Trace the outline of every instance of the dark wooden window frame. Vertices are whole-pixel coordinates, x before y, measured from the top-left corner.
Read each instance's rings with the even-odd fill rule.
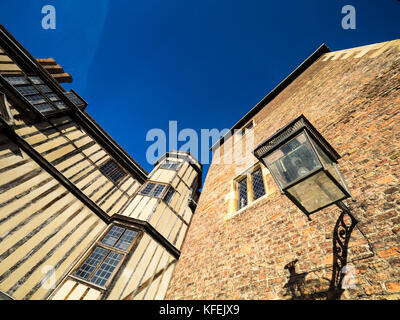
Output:
[[[139,239],[142,232],[141,230],[118,223],[110,224],[102,235],[93,245],[84,256],[79,264],[72,270],[71,275],[73,279],[76,279],[96,288],[103,290],[107,290],[107,288],[119,270],[124,261],[131,250],[136,244]],[[123,250],[112,247],[102,243],[103,239],[107,236],[114,226],[120,227],[126,229],[119,237],[115,242],[116,245],[122,237],[126,230],[138,232],[127,250]],[[122,254],[123,256],[111,274],[104,286],[101,286],[90,281],[94,276],[105,260],[111,252]],[[101,247],[102,248],[111,251],[106,255],[105,255],[95,268],[87,279],[81,277],[76,274],[81,267],[87,260],[97,247]]]
[[[159,199],[164,199],[164,197],[169,189],[170,186],[171,188],[170,184],[160,182],[152,181],[147,181],[141,188],[139,192],[140,195],[145,196],[151,197]],[[162,192],[157,196],[150,194],[157,186],[157,185],[161,185],[165,186]],[[154,184],[155,186],[150,190],[148,194],[144,194],[142,193],[145,188],[146,188],[148,184]]]
[[[1,80],[1,84],[11,91],[13,96],[20,100],[32,110],[35,114],[41,118],[52,117],[50,116],[57,115],[57,116],[70,112],[70,108],[68,104],[63,99],[68,99],[64,94],[62,95],[56,91],[42,78],[36,74],[28,74],[20,73],[18,74],[12,74],[0,75]],[[50,111],[42,112],[36,108],[34,104],[29,101],[25,96],[17,90],[18,84],[17,86],[10,83],[5,79],[8,77],[22,77],[30,83],[25,85],[31,86],[45,99],[45,103],[49,104],[55,109]],[[57,95],[59,99],[56,101],[62,101],[66,105],[66,109],[59,109],[51,99],[46,95],[49,95],[39,88],[40,85],[46,85],[52,92]],[[29,77],[39,77],[43,84],[35,84]]]
[[[179,170],[182,164],[182,163],[183,162],[175,161],[166,160],[164,161],[160,164],[160,169],[168,170],[177,171]],[[171,164],[173,165],[177,164],[176,168],[167,167],[163,167],[167,164]]]
[[[99,165],[98,164],[98,168],[103,175],[110,180],[113,184],[118,185],[124,177],[126,177],[128,174],[124,169],[120,167],[114,159],[110,158],[103,163]],[[116,167],[109,173],[104,172],[102,169],[105,166],[112,161],[114,163]],[[109,175],[117,171],[117,170],[121,170],[124,174],[125,175],[122,175],[118,178],[119,179],[114,181]]]

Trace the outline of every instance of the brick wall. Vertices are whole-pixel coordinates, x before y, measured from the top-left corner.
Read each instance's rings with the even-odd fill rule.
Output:
[[[343,292],[340,299],[400,299],[400,134],[400,46],[398,40],[380,46],[325,54],[311,66],[254,117],[255,125],[255,145],[266,139],[277,130],[299,115],[304,114],[342,156],[339,162],[339,167],[357,202],[347,201],[360,221],[358,225],[366,237],[356,227],[351,236],[348,252],[348,263],[356,267],[356,287]],[[226,219],[227,205],[225,198],[230,191],[231,182],[246,165],[211,163],[198,206],[182,250],[182,254],[173,276],[166,298],[173,299],[324,299],[332,276],[332,233],[341,210],[333,206],[311,215],[312,222],[284,196],[279,193],[272,177],[268,176],[268,186],[273,192],[255,203],[232,218]],[[230,150],[229,141],[221,147],[221,154]],[[287,264],[297,259],[293,270]],[[247,150],[246,157],[254,157]]]

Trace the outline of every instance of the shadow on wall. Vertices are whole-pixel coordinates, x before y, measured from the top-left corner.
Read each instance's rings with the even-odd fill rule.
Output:
[[[344,211],[343,210],[337,221],[333,233],[333,252],[332,275],[330,280],[326,278],[313,279],[307,280],[305,279],[309,272],[303,273],[296,273],[295,266],[299,259],[290,262],[283,268],[288,270],[289,274],[289,280],[284,286],[285,291],[282,296],[288,296],[293,300],[339,300],[344,290],[342,288],[342,284],[345,274],[343,271],[347,263],[347,255],[348,245],[352,231],[357,223],[355,218]]]

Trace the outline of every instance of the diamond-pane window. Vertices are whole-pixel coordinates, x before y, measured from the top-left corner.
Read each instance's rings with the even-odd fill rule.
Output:
[[[247,206],[248,201],[247,192],[247,178],[245,178],[239,182],[238,185],[238,196],[239,194],[238,201],[238,209],[240,209],[246,206]]]
[[[261,169],[259,169],[253,173],[251,177],[252,178],[253,196],[253,200],[255,200],[259,198],[265,194],[265,190],[262,173]]]

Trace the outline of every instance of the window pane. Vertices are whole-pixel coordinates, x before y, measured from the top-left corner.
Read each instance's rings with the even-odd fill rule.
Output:
[[[96,247],[95,249],[85,261],[81,266],[76,273],[76,275],[82,278],[87,279],[89,278],[92,273],[109,251],[105,249],[100,247]]]
[[[165,202],[170,203],[171,200],[175,192],[175,190],[171,187],[170,187],[165,196],[164,199]]]
[[[121,227],[117,226],[113,226],[109,232],[106,235],[101,242],[102,243],[109,246],[113,247],[118,239],[119,239],[121,235],[124,231],[125,229]]]
[[[101,167],[100,166],[100,171],[105,175],[110,178],[113,182],[117,182],[123,177],[126,175],[126,172],[121,169],[114,161],[110,160]]]
[[[328,205],[333,203],[346,197],[345,195],[332,180],[328,177],[324,171],[318,173],[287,189],[287,192],[299,202],[308,212],[312,212],[320,208]]]
[[[316,155],[313,150],[311,145],[305,133],[301,133],[280,147],[280,148],[263,159],[269,164],[270,169],[277,179],[281,187],[282,188],[307,175],[308,173],[321,167],[321,165]]]
[[[117,168],[117,165],[112,161],[107,161],[102,167],[101,165],[100,171],[104,174],[108,176],[111,172]]]
[[[24,97],[30,102],[30,103],[35,104],[45,103],[47,101],[42,95],[38,94],[39,95],[32,95]]]
[[[53,91],[46,85],[38,85],[38,87],[41,91],[45,93],[49,93]]]
[[[8,76],[4,79],[12,85],[17,85],[30,84],[29,81],[22,76]]]
[[[69,107],[62,101],[57,101],[53,103],[55,104],[55,106],[59,109],[65,109]]]
[[[135,238],[137,234],[137,232],[130,230],[126,230],[122,237],[121,238],[116,245],[115,248],[122,250],[127,250],[130,246]]]
[[[158,184],[153,191],[152,195],[155,197],[157,197],[161,194],[165,187],[165,185],[162,185]]]
[[[167,161],[165,162],[161,165],[162,170],[163,169],[171,169],[176,170],[179,166],[179,162],[173,161]]]
[[[148,195],[155,185],[154,183],[148,183],[142,191],[141,194]]]
[[[259,198],[265,194],[264,182],[263,181],[262,173],[261,169],[259,169],[252,174],[252,180],[253,194],[254,200],[258,199]]]
[[[48,93],[47,96],[51,101],[57,101],[61,99],[56,95],[58,94],[52,93]]]
[[[119,168],[118,168],[112,172],[109,176],[114,182],[118,182],[121,178],[125,176],[127,174],[124,171]]]
[[[54,110],[54,108],[51,104],[47,103],[43,103],[45,104],[39,104],[34,106],[35,108],[36,109],[41,112],[46,112]]]
[[[115,252],[110,252],[110,253],[101,265],[99,269],[96,272],[91,281],[93,283],[100,286],[104,286],[114,270],[123,257],[123,255]]]
[[[18,92],[23,95],[36,94],[40,93],[32,86],[17,86],[19,87],[15,87]]]
[[[66,92],[65,95],[73,104],[79,107],[79,106],[83,106],[85,105],[83,101],[78,98],[73,92]]]
[[[238,191],[239,195],[238,204],[238,209],[240,209],[246,206],[248,201],[247,196],[247,179],[245,178],[239,182]]]
[[[179,165],[179,163],[174,163],[173,165],[172,163],[171,169],[176,170],[178,169]]]
[[[41,77],[36,76],[32,76],[28,78],[35,84],[43,84],[43,81],[39,78]]]

